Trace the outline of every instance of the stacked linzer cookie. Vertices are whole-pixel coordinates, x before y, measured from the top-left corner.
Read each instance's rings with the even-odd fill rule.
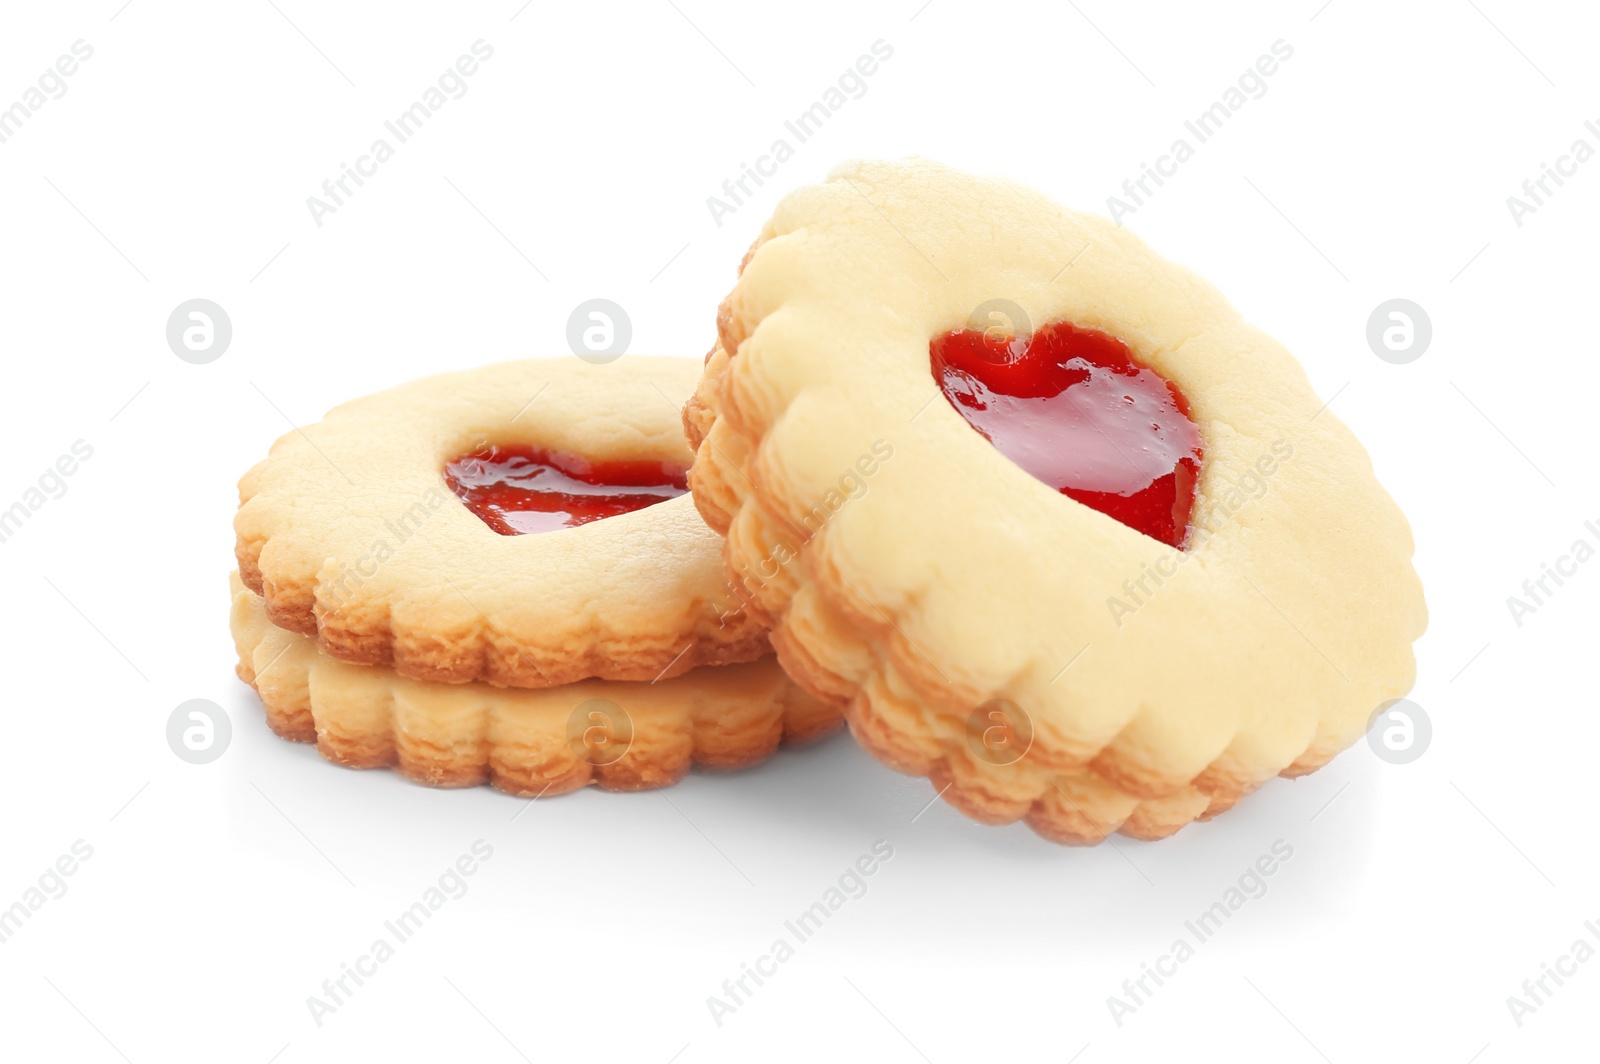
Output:
[[[487,782],[520,796],[551,796],[589,784],[628,791],[675,783],[693,764],[739,768],[848,720],[855,739],[891,767],[930,778],[945,800],[985,823],[1023,819],[1050,840],[1093,844],[1113,832],[1154,839],[1223,812],[1272,777],[1311,773],[1361,736],[1376,713],[1409,690],[1425,611],[1406,520],[1376,481],[1363,448],[1322,404],[1291,354],[1240,319],[1216,290],[1103,219],[1068,212],[1014,185],[913,162],[853,165],[784,199],[759,236],[717,318],[718,344],[705,362],[668,358],[518,361],[423,380],[347,404],[284,438],[240,483],[233,623],[241,676],[259,691],[273,730],[353,767],[395,766],[415,780],[444,787]]]
[[[622,790],[669,785],[697,761],[720,768],[746,765],[768,756],[784,737],[814,737],[838,724],[839,713],[800,691],[775,663],[764,630],[726,594],[719,545],[684,491],[690,458],[676,405],[691,391],[700,366],[690,359],[630,358],[600,367],[572,359],[513,362],[425,379],[343,405],[317,424],[287,435],[241,480],[232,617],[241,677],[255,686],[278,735],[315,743],[329,759],[354,767],[394,766],[421,783],[450,786],[487,782],[518,795],[553,795],[591,783]]]

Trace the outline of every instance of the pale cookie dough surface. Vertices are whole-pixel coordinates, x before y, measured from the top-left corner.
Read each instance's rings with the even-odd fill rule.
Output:
[[[984,821],[1026,820],[1060,842],[1097,842],[1111,831],[1156,838],[1226,808],[1273,776],[1309,773],[1360,737],[1378,706],[1409,691],[1426,614],[1406,520],[1375,479],[1366,452],[1314,392],[1294,357],[1237,315],[1217,290],[1103,219],[1066,211],[1024,188],[916,162],[854,164],[782,200],[719,313],[719,341],[684,421],[699,450],[690,485],[708,522],[727,533],[726,560],[791,675],[814,692],[845,704],[855,736],[891,766],[932,777],[950,802]],[[1043,485],[998,452],[945,400],[930,372],[929,344],[993,298],[1017,302],[1036,326],[1060,320],[1112,334],[1186,395],[1205,448],[1189,549],[1181,553]],[[1010,730],[987,735],[998,698]]]
[[[509,362],[420,380],[336,407],[321,422],[284,435],[240,481],[241,506],[235,518],[236,555],[245,584],[264,596],[274,623],[317,639],[324,652],[350,662],[391,665],[403,676],[441,682],[485,681],[518,688],[555,686],[587,678],[646,681],[703,666],[755,660],[770,651],[763,630],[740,606],[721,575],[720,545],[687,496],[571,529],[506,537],[485,526],[450,490],[441,472],[448,461],[489,445],[529,445],[599,460],[647,460],[689,465],[678,408],[691,391],[701,368],[695,359],[633,357],[595,366],[573,358]]]
[[[320,652],[312,639],[277,627],[268,618],[263,601],[232,574],[231,627],[239,661],[236,673],[259,692],[272,731],[287,739],[315,743],[325,758],[352,768],[394,767],[411,779],[433,786],[470,786],[486,782],[518,796],[553,796],[592,783],[609,790],[639,790],[674,784],[695,764],[717,769],[741,768],[768,758],[782,741],[804,741],[830,732],[841,722],[837,709],[810,697],[788,680],[772,656],[745,664],[706,667],[657,683],[590,680],[544,690],[512,690],[481,683],[443,684],[404,679],[387,667],[347,664]]]

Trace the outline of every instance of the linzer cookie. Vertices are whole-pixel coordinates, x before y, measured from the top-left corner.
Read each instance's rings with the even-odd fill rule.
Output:
[[[352,665],[321,652],[312,638],[276,627],[268,619],[264,603],[233,574],[231,626],[238,656],[237,674],[259,693],[272,731],[287,739],[314,743],[327,759],[354,768],[392,767],[421,784],[450,787],[487,783],[518,796],[551,797],[592,783],[609,790],[639,790],[674,784],[694,763],[712,769],[735,769],[765,760],[783,740],[807,740],[832,730],[840,722],[837,710],[810,697],[791,683],[771,656],[739,665],[703,667],[658,683],[590,680],[539,690],[507,689],[483,683],[446,684],[406,679],[387,667]]]
[[[590,783],[621,791],[675,783],[693,763],[726,770],[769,757],[781,741],[815,738],[840,724],[839,711],[796,688],[778,666],[761,629],[729,594],[721,575],[719,544],[684,493],[688,451],[677,413],[700,369],[696,361],[653,357],[599,366],[581,362],[523,361],[422,380],[339,407],[320,423],[288,435],[242,480],[232,618],[239,676],[259,692],[272,730],[284,738],[315,743],[326,758],[350,767],[392,767],[429,786],[487,783],[519,795],[555,795]]]
[[[749,662],[769,653],[765,632],[727,589],[719,560],[720,543],[683,493],[691,453],[683,437],[677,410],[699,375],[695,360],[629,357],[601,367],[577,360],[525,360],[420,380],[339,406],[320,422],[285,435],[241,481],[235,551],[243,584],[260,595],[274,625],[311,637],[324,654],[346,662],[391,667],[400,677],[447,683],[478,681],[509,687],[555,687],[585,679],[655,682],[704,666]]]
[[[751,613],[769,624],[781,664],[810,692],[843,706],[856,738],[888,765],[929,778],[948,802],[988,823],[1021,820],[1058,842],[1096,843],[1112,832],[1155,839],[1225,810],[1272,778],[1312,772],[1360,737],[1377,708],[1409,691],[1426,614],[1406,520],[1375,479],[1366,452],[1313,391],[1295,358],[1241,318],[1215,289],[1103,219],[1072,213],[1023,188],[918,162],[855,164],[785,198],[762,231],[718,317],[719,339],[683,421],[699,452],[688,481],[706,521],[725,534],[727,571]]]

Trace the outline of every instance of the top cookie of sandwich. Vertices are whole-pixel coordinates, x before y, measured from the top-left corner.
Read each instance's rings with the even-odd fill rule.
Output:
[[[1064,210],[1024,187],[915,162],[854,164],[784,198],[762,231],[719,315],[719,343],[684,421],[699,448],[690,486],[710,525],[726,532],[730,580],[763,618],[786,670],[814,693],[845,702],[857,739],[894,767],[932,777],[952,803],[986,821],[1025,819],[1060,841],[1095,842],[1111,830],[1151,838],[1221,811],[1274,775],[1311,772],[1361,735],[1377,707],[1409,690],[1425,611],[1406,520],[1375,479],[1365,450],[1317,396],[1289,351],[1245,322],[1214,288],[1105,220]]]
[[[274,624],[316,638],[323,651],[349,662],[392,665],[404,677],[453,683],[477,680],[514,687],[547,687],[589,678],[649,681],[704,665],[751,661],[769,650],[763,631],[729,591],[720,571],[720,543],[682,492],[690,460],[677,411],[700,372],[696,359],[628,357],[603,366],[572,359],[516,361],[419,380],[336,407],[321,422],[287,434],[241,480],[235,552],[244,583],[263,597]]]

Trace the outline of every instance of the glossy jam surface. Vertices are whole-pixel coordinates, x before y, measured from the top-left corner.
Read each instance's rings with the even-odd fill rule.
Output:
[[[646,461],[592,462],[574,455],[525,447],[492,447],[453,459],[444,468],[445,481],[470,511],[503,536],[556,531],[638,510],[686,493],[686,470],[679,466]]]
[[[1181,392],[1154,371],[1138,363],[1124,344],[1105,333],[1054,322],[1025,339],[971,330],[956,330],[934,340],[930,346],[933,375],[953,407],[1004,455],[1043,483],[1145,534],[1179,548],[1186,542],[1201,459],[1201,439]]]

